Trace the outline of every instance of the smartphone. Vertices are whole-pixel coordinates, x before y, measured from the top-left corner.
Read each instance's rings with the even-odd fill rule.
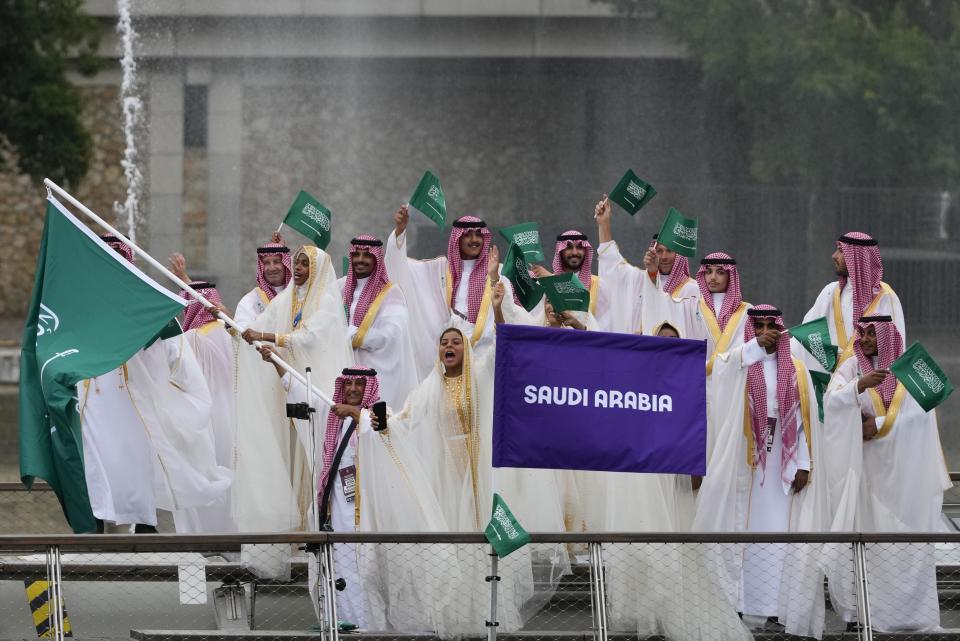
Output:
[[[372,407],[372,412],[377,417],[378,425],[375,431],[381,431],[387,428],[386,401],[377,401]]]

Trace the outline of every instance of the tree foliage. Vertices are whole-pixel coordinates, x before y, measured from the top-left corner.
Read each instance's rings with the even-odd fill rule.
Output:
[[[100,32],[98,22],[82,12],[83,0],[0,0],[0,162],[5,167],[15,162],[18,169],[36,179],[46,176],[74,184],[85,175],[93,152],[92,139],[81,122],[82,100],[77,88],[68,81],[66,74],[71,69],[87,75],[95,72],[99,64],[96,54]]]
[[[960,0],[600,0],[627,16],[654,16],[684,43],[702,71],[705,87],[737,112],[749,136],[750,172],[760,180],[797,182],[822,187],[830,185],[918,185],[945,187],[960,176],[960,93]]]

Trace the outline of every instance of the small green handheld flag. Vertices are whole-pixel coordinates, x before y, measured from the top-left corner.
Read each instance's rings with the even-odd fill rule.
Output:
[[[576,272],[566,272],[566,273],[538,279],[553,307],[556,314],[565,311],[588,311],[590,303],[590,294],[580,281]]]
[[[499,231],[500,235],[509,243],[515,244],[523,251],[524,257],[528,262],[540,262],[544,260],[544,253],[542,247],[538,225],[535,221],[528,223],[524,223],[504,228]]]
[[[941,368],[919,342],[914,342],[902,355],[891,364],[890,370],[897,379],[925,411],[929,411],[939,405],[948,398],[953,391],[953,387],[950,381]]]
[[[426,171],[409,199],[409,206],[432,220],[442,229],[445,223],[446,213],[445,197],[439,179],[429,171]]]
[[[812,370],[808,370],[814,386],[814,390],[818,408],[819,421],[823,422],[824,418],[824,410],[823,397],[831,379],[831,374]]]
[[[832,372],[837,365],[838,347],[831,343],[828,323],[825,317],[819,318],[788,329],[789,335],[797,339],[803,346],[820,364],[828,372]]]
[[[524,257],[524,253],[517,244],[512,242],[503,263],[502,275],[508,279],[513,286],[513,290],[524,309],[529,312],[540,302],[544,295],[544,291],[538,280],[529,274],[529,267]]]
[[[649,202],[657,193],[653,186],[639,178],[632,170],[630,168],[610,192],[608,198],[626,210],[629,214],[633,215]]]
[[[313,241],[315,245],[321,249],[325,249],[330,242],[331,234],[331,214],[330,210],[308,193],[301,190],[282,222]]]
[[[505,502],[499,494],[494,494],[491,519],[483,532],[486,538],[498,556],[502,558],[530,542],[530,535],[520,524],[509,509]]]
[[[698,227],[697,219],[686,219],[676,208],[670,207],[656,241],[669,249],[689,258],[695,256],[697,249]]]
[[[345,276],[349,273],[351,263],[351,259],[349,255],[342,257],[342,275]]]

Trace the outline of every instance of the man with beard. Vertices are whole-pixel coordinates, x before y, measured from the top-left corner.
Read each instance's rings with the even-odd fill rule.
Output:
[[[279,233],[274,233],[270,242],[257,248],[257,286],[241,298],[237,305],[235,320],[240,327],[245,328],[257,317],[261,314],[272,299],[288,285],[292,277],[292,265],[290,251],[283,243],[283,239]]]
[[[649,311],[645,292],[662,291],[677,301],[696,298],[700,293],[697,284],[689,275],[689,264],[687,258],[668,249],[654,238],[644,262],[649,262],[649,255],[652,251],[657,260],[641,268],[632,265],[625,260],[612,236],[611,223],[612,204],[605,194],[595,207],[594,216],[598,225],[600,244],[598,248],[600,276],[606,285],[620,294],[612,299],[608,319],[608,330],[628,333],[647,332],[661,323],[672,319],[664,316],[660,305],[653,305]]]
[[[747,312],[749,319],[744,345],[715,357],[708,407],[711,419],[717,427],[715,450],[697,498],[694,530],[772,532],[825,530],[829,524],[829,503],[826,480],[822,475],[811,476],[811,461],[821,460],[822,444],[814,388],[806,367],[791,356],[791,347],[780,311],[769,305],[758,305]],[[822,576],[809,549],[781,544],[749,544],[738,554],[726,557],[727,584],[740,589],[731,592],[746,623],[761,630],[771,618],[777,618],[789,634],[820,636],[823,626]]]
[[[838,279],[825,286],[804,318],[804,323],[826,316],[832,342],[842,354],[854,340],[854,321],[866,315],[890,315],[901,337],[905,342],[905,328],[903,311],[899,298],[891,287],[882,281],[884,271],[877,240],[862,232],[849,232],[839,237],[832,258]]]
[[[827,458],[823,467],[828,477],[834,514],[833,529],[840,531],[891,532],[940,532],[943,492],[951,487],[940,443],[935,412],[925,412],[889,371],[890,365],[903,354],[903,341],[892,318],[886,315],[862,316],[855,326],[852,355],[839,365],[825,394],[825,432]],[[933,544],[868,545],[868,554],[874,562],[870,566],[872,626],[878,631],[887,632],[937,630],[940,623]],[[836,555],[826,563],[833,605],[848,623],[856,620],[856,601],[849,545],[828,550]]]
[[[572,272],[576,273],[580,281],[590,294],[589,312],[596,320],[597,328],[602,331],[608,331],[608,320],[610,305],[609,289],[601,286],[600,278],[591,273],[594,256],[594,250],[586,235],[577,230],[569,230],[557,236],[554,258],[552,262],[552,273],[540,265],[533,265],[532,270],[536,278]],[[532,313],[536,316],[538,311],[536,307]]]
[[[349,251],[350,260],[348,273],[338,281],[348,322],[348,333],[356,362],[364,362],[377,371],[382,398],[393,407],[401,407],[408,393],[418,382],[410,335],[409,313],[403,292],[389,280],[386,268],[382,241],[371,235],[362,235],[351,240]]]
[[[436,351],[436,338],[444,328],[452,326],[460,328],[471,345],[479,354],[492,345],[495,325],[492,307],[492,287],[487,279],[487,266],[492,244],[491,232],[483,220],[472,216],[464,216],[453,222],[446,255],[428,260],[418,260],[408,257],[406,231],[409,220],[408,206],[404,205],[394,215],[395,228],[388,239],[385,257],[387,270],[404,293],[410,316],[410,325],[419,381],[423,380],[433,368]],[[512,290],[507,282],[508,296],[512,299]]]

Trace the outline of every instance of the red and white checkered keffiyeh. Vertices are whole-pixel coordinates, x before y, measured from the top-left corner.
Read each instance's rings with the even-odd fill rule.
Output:
[[[467,318],[470,323],[475,323],[480,309],[485,288],[487,275],[487,262],[492,240],[490,231],[481,219],[473,216],[463,216],[453,223],[448,245],[447,257],[452,279],[450,307],[453,307],[463,271],[463,260],[460,254],[460,239],[468,229],[479,228],[483,239],[482,249],[470,277],[468,295],[468,314]]]
[[[790,341],[785,337],[777,342],[777,381],[776,392],[778,404],[778,419],[777,423],[780,427],[783,447],[781,457],[782,481],[789,485],[795,479],[784,477],[788,472],[789,462],[796,461],[798,442],[798,422],[797,417],[800,401],[796,370],[793,364],[790,347]],[[761,484],[763,483],[767,455],[766,446],[769,430],[767,419],[767,392],[762,360],[749,366],[748,375],[749,404],[755,445],[754,462],[761,472]],[[775,328],[782,332],[786,330],[782,316],[777,308],[769,305],[758,305],[749,310],[751,322],[746,324],[745,340],[755,339],[755,322],[751,320],[759,316],[775,317]]]
[[[277,294],[276,288],[267,281],[264,272],[263,257],[270,255],[280,255],[285,270],[284,287],[288,286],[292,278],[292,260],[289,248],[279,243],[269,242],[257,248],[257,282],[259,287],[266,295],[268,300],[272,300]],[[274,248],[277,251],[269,251]]]
[[[376,264],[372,273],[360,296],[352,318],[350,316],[350,309],[357,283],[351,261],[346,278],[343,294],[343,301],[349,324],[356,327],[361,325],[370,306],[380,292],[389,282],[384,257],[384,250],[382,241],[371,235],[360,235],[352,240],[349,249],[349,255],[362,251],[367,251],[375,256]]]
[[[842,251],[849,276],[839,276],[838,281],[841,291],[849,279],[852,286],[853,310],[853,319],[859,319],[870,305],[875,295],[879,291],[883,275],[883,266],[878,246],[875,240],[867,234],[860,232],[849,232],[840,237],[836,246]]]
[[[335,387],[332,399],[333,404],[344,404],[344,381],[362,379],[366,381],[360,408],[369,409],[379,400],[379,384],[376,371],[361,365],[353,367],[342,370],[342,375],[335,379]],[[318,479],[317,496],[322,498],[329,478],[334,457],[337,451],[340,432],[342,428],[343,419],[337,416],[331,409],[328,413],[327,423],[324,441],[321,473]],[[357,432],[351,437],[355,440]]]
[[[134,262],[135,258],[132,248],[114,235],[103,235],[99,237],[112,249],[118,253],[129,262]]]
[[[739,275],[735,260],[729,255],[723,252],[716,252],[708,255],[702,260],[696,276],[701,295],[708,307],[713,313],[722,332],[725,328],[733,313],[737,310],[742,302]],[[723,265],[729,276],[728,284],[723,302],[719,311],[714,306],[713,294],[709,289],[706,282],[707,265]]]
[[[200,303],[193,298],[185,290],[180,292],[180,296],[189,302],[184,310],[183,332],[198,328],[217,319]],[[215,284],[203,281],[194,281],[190,283],[191,287],[212,303],[217,304],[222,304],[222,300]]]
[[[853,347],[861,372],[866,374],[878,369],[888,369],[893,362],[902,355],[904,350],[903,339],[891,317],[874,316],[861,318],[855,325],[856,337]],[[871,325],[875,328],[877,343],[876,368],[872,359],[864,354],[860,341],[866,329]],[[887,375],[881,384],[876,388],[882,399],[885,407],[889,408],[890,403],[896,390],[898,380],[892,375]]]
[[[568,230],[558,236],[555,249],[555,253],[552,264],[553,274],[562,274],[565,270],[560,256],[561,252],[571,246],[577,246],[583,249],[584,255],[582,263],[578,272],[578,277],[588,292],[592,283],[592,263],[594,251],[585,234],[576,230]]]
[[[674,262],[670,272],[666,277],[661,279],[663,282],[662,287],[662,291],[672,295],[678,286],[690,277],[688,258],[680,254],[676,254]],[[653,240],[650,245],[650,249],[655,251],[657,243],[657,235],[654,235]]]

